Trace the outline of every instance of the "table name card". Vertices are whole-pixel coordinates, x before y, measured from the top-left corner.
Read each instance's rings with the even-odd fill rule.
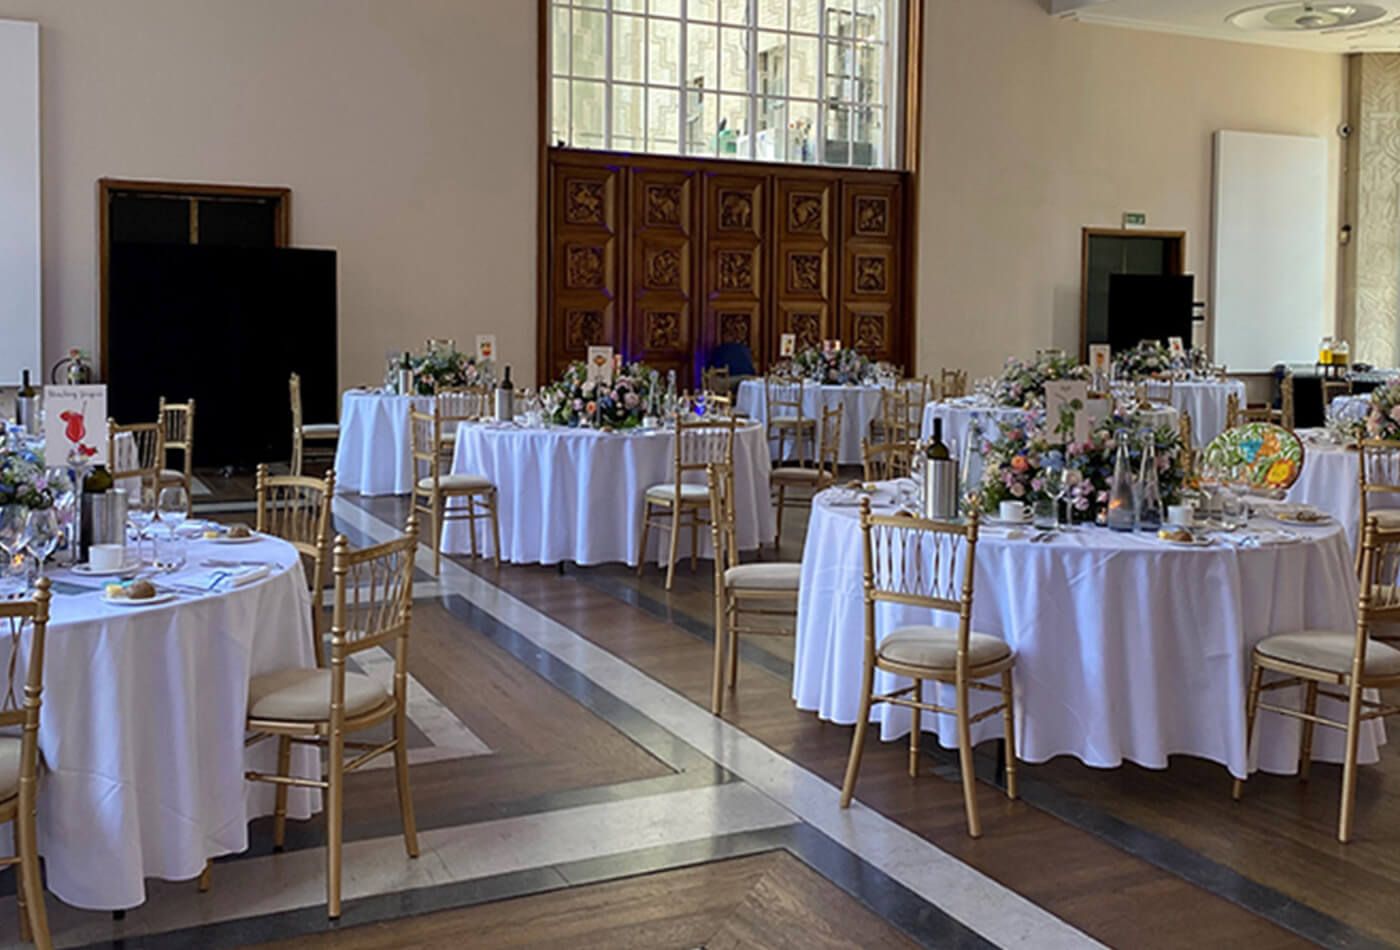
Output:
[[[607,386],[612,385],[615,364],[613,356],[614,351],[612,346],[589,346],[587,354],[587,381]]]
[[[107,385],[102,384],[89,385],[52,385],[44,387],[43,400],[45,411],[45,459],[48,466],[65,466],[76,456],[92,465],[108,463]]]

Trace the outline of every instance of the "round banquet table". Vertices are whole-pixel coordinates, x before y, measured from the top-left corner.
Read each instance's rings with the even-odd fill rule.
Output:
[[[1303,467],[1294,485],[1289,489],[1285,500],[1290,503],[1306,504],[1330,515],[1341,524],[1353,549],[1359,544],[1360,524],[1359,450],[1332,442],[1325,429],[1298,431],[1305,444]],[[1371,480],[1392,484],[1400,484],[1400,458],[1380,456],[1367,463]],[[1398,507],[1396,496],[1391,493],[1373,494],[1367,504],[1374,509]]]
[[[378,391],[348,390],[342,396],[339,434],[335,457],[336,487],[338,492],[374,496],[410,494],[413,487],[409,426],[411,409],[431,411],[435,402],[431,396],[405,396]]]
[[[839,458],[840,464],[858,464],[862,463],[861,440],[869,436],[871,423],[879,418],[882,386],[876,384],[856,385],[830,385],[803,381],[803,416],[816,420],[819,429],[823,409],[843,406]],[[764,379],[744,379],[740,382],[735,410],[767,427],[767,405]],[[769,448],[776,457],[777,443],[775,438]],[[787,451],[792,452],[790,438]]]
[[[1151,768],[1163,768],[1172,754],[1190,754],[1224,764],[1235,777],[1246,775],[1245,698],[1252,645],[1267,635],[1307,628],[1353,630],[1357,590],[1351,555],[1340,527],[1334,524],[1298,530],[1301,541],[1242,548],[1220,542],[1205,548],[1178,548],[1147,534],[1121,534],[1086,527],[1034,545],[1025,534],[984,527],[978,544],[972,628],[1007,640],[1018,654],[1014,671],[1018,756],[1036,764],[1067,753],[1094,767],[1116,767],[1126,760]],[[863,650],[862,544],[857,508],[839,488],[817,497],[802,560],[793,691],[796,705],[837,723],[852,724],[860,711]],[[1257,767],[1286,775],[1297,770],[1299,722],[1266,714],[1260,718]],[[910,711],[883,703],[871,710],[883,740],[908,733]],[[882,604],[877,628],[883,635],[901,624],[934,622],[931,611]],[[1344,746],[1340,730],[1319,729],[1314,744],[1314,758],[1340,762]],[[1379,721],[1365,724],[1360,739],[1361,762],[1374,762],[1385,734]],[[957,746],[954,718],[929,715],[923,721],[946,748]],[[974,725],[974,741],[1001,736],[999,716]],[[879,671],[874,687],[882,693],[909,682]],[[888,487],[876,495],[877,510],[892,510]],[[1274,702],[1296,703],[1298,690],[1280,690]],[[938,686],[941,704],[955,705],[952,689]],[[973,701],[981,709],[995,701],[990,695]],[[1326,713],[1344,716],[1346,707],[1334,705]]]
[[[49,571],[54,593],[47,639],[39,739],[42,761],[37,809],[39,848],[45,859],[48,892],[69,905],[94,910],[127,909],[145,901],[145,879],[189,880],[200,874],[209,858],[247,850],[249,820],[273,812],[273,786],[245,781],[245,769],[274,770],[276,742],[244,749],[248,685],[252,676],[280,668],[312,666],[309,598],[297,551],[279,539],[263,538],[240,545],[190,541],[186,569],[155,577],[156,584],[206,587],[213,568],[200,566],[205,559],[222,558],[267,564],[231,588],[226,581],[212,594],[179,593],[174,601],[146,606],[112,606],[101,601],[102,580],[63,570]],[[319,807],[319,793],[293,787],[289,793],[289,815],[306,818]],[[319,775],[317,750],[294,747],[293,774]]]
[[[1172,382],[1145,379],[1147,396],[1155,402],[1169,403],[1179,412],[1189,413],[1192,421],[1193,433],[1197,446],[1204,446],[1227,428],[1229,396],[1235,394],[1242,409],[1246,400],[1246,390],[1243,381],[1230,379],[1206,380],[1180,380]]]
[[[672,481],[675,433],[668,429],[616,432],[558,426],[528,428],[513,424],[463,422],[458,429],[452,473],[483,475],[498,487],[501,560],[519,564],[552,564],[569,561],[582,565],[623,562],[635,567],[642,523],[644,491],[650,486]],[[739,426],[734,442],[735,511],[739,548],[749,551],[772,539],[776,526],[768,481],[770,466],[762,425],[748,424]],[[442,540],[443,553],[464,554],[471,550],[470,525],[455,519],[446,523]],[[647,558],[662,557],[668,540],[666,531],[652,530]],[[484,520],[478,523],[478,550],[487,555],[493,554],[489,528]],[[701,551],[710,551],[709,528],[701,526]],[[689,531],[682,528],[681,551],[689,554]]]
[[[1026,409],[992,404],[982,397],[970,396],[942,401],[933,401],[926,405],[921,429],[922,437],[927,439],[932,437],[935,419],[942,419],[942,439],[959,459],[965,449],[969,431],[974,421],[979,425],[983,439],[995,439],[1003,425],[1024,425],[1031,414]],[[1165,425],[1177,427],[1179,416],[1175,409],[1163,406],[1140,412],[1140,419],[1156,428]]]

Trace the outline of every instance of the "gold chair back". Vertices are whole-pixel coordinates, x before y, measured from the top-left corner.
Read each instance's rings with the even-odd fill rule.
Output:
[[[1234,428],[1242,424],[1244,420],[1241,413],[1241,408],[1238,395],[1232,392],[1227,397],[1226,420],[1226,429]]]
[[[873,657],[876,645],[876,603],[885,602],[952,613],[959,615],[957,659],[960,669],[965,668],[972,613],[975,560],[979,523],[976,513],[965,523],[940,522],[905,516],[873,515],[867,498],[861,507],[865,602],[865,635],[867,655]]]
[[[1320,395],[1322,402],[1323,417],[1327,419],[1329,409],[1333,400],[1339,396],[1352,394],[1353,386],[1350,380],[1324,379],[1320,380]]]
[[[109,469],[114,481],[139,477],[143,490],[155,490],[164,458],[163,425],[160,421],[149,423],[119,424],[114,420],[108,419],[109,442],[108,449]],[[130,437],[135,456],[128,457],[119,445],[123,436]]]
[[[676,499],[681,497],[680,484],[685,481],[685,474],[693,472],[706,472],[711,465],[720,465],[732,468],[737,419],[730,417],[690,421],[679,412],[675,418],[675,432],[673,474],[676,487]]]
[[[303,557],[312,604],[313,649],[318,667],[325,665],[322,646],[324,590],[328,581],[335,477],[334,470],[328,471],[323,479],[292,475],[271,476],[267,464],[260,464],[256,471],[256,503],[255,526],[257,531],[275,536],[291,544]]]
[[[1189,482],[1196,473],[1196,451],[1194,441],[1194,430],[1192,418],[1188,411],[1183,410],[1179,414],[1179,434],[1181,449],[1181,462],[1186,479]]]
[[[414,486],[426,478],[432,480],[434,493],[442,474],[442,447],[444,431],[442,418],[437,407],[431,412],[416,408],[410,410],[410,452],[412,461]]]
[[[466,386],[437,390],[435,405],[445,425],[444,434],[455,431],[457,421],[475,421],[493,416],[492,393],[488,386]]]
[[[824,406],[821,414],[817,468],[822,473],[821,481],[827,484],[835,481],[839,464],[841,436],[843,422],[844,404],[839,404],[834,407]]]
[[[922,411],[928,401],[924,396],[924,386],[922,381],[905,381],[894,388],[881,390],[877,433],[872,433],[872,441],[910,441],[917,438],[922,424]]]
[[[943,368],[940,375],[939,392],[939,397],[945,399],[962,397],[967,395],[968,381],[968,372],[963,369],[953,369]]]
[[[806,431],[809,424],[805,417],[804,402],[805,381],[797,377],[771,375],[765,378],[765,416],[767,420],[767,435],[770,440],[779,439],[780,451],[783,444],[779,421],[794,429],[794,447],[797,453],[796,463],[804,466],[808,460]]]
[[[164,449],[162,465],[167,468],[175,468],[169,464],[169,452],[178,451],[181,455],[181,469],[188,480],[192,475],[193,439],[195,400],[191,399],[184,403],[171,403],[161,396],[158,407],[158,418],[162,426],[162,438]]]
[[[1372,516],[1372,506],[1373,496],[1390,496],[1400,506],[1400,441],[1373,439],[1361,439],[1358,444],[1359,517],[1358,524],[1364,530]]]
[[[1378,637],[1372,625],[1385,625],[1386,631],[1395,631],[1394,625],[1400,622],[1400,527],[1382,528],[1375,517],[1363,522],[1361,586],[1358,615],[1358,631],[1360,635],[1354,657],[1366,656],[1364,637],[1393,640],[1400,636],[1400,632]]]
[[[411,623],[414,564],[418,542],[417,519],[410,517],[404,537],[359,550],[352,550],[344,535],[335,538],[332,562],[334,596],[331,631],[332,696],[343,698],[345,659],[355,653],[394,641],[396,694],[401,680],[406,674],[406,649]],[[332,711],[334,715],[337,705],[333,698]]]
[[[917,450],[917,444],[910,440],[873,442],[864,438],[861,444],[864,481],[886,481],[898,478],[906,478],[912,474],[914,454]]]

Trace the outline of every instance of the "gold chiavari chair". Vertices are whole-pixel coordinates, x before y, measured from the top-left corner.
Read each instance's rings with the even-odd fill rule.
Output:
[[[1255,645],[1246,710],[1246,738],[1251,742],[1258,711],[1268,711],[1302,720],[1299,767],[1301,779],[1307,780],[1315,724],[1343,730],[1346,738],[1337,840],[1348,843],[1353,827],[1359,729],[1363,722],[1400,713],[1400,706],[1364,696],[1366,690],[1393,689],[1400,685],[1400,650],[1378,640],[1374,628],[1400,623],[1400,527],[1382,529],[1374,517],[1365,523],[1357,623],[1354,631],[1307,630],[1269,636]],[[1305,692],[1301,710],[1262,701],[1261,694],[1278,688],[1302,686]],[[1338,721],[1316,712],[1319,696],[1347,704],[1347,720]],[[1245,782],[1237,779],[1233,787],[1234,799],[1240,800]],[[1281,674],[1284,678],[1264,684],[1265,672]]]
[[[39,578],[33,597],[23,601],[0,601],[0,628],[10,634],[9,684],[0,711],[0,729],[19,729],[19,735],[0,735],[0,760],[6,764],[0,771],[0,823],[14,822],[15,856],[0,860],[0,866],[18,866],[17,899],[22,940],[30,940],[42,950],[50,950],[52,943],[47,920],[36,833],[36,811],[39,763],[38,732],[41,709],[45,641],[51,593],[49,579]],[[21,641],[26,624],[30,630],[30,642],[24,680],[22,705],[18,703],[14,694],[15,673],[21,654]]]
[[[326,791],[328,917],[341,916],[341,869],[345,776],[386,753],[393,753],[402,826],[408,856],[415,859],[419,852],[409,780],[407,740],[407,657],[411,620],[414,561],[418,541],[417,520],[411,514],[404,537],[353,552],[345,536],[335,538],[332,559],[334,587],[329,668],[281,670],[253,677],[249,687],[248,746],[273,737],[278,740],[278,763],[275,775],[246,771],[247,780],[275,784],[274,845],[281,848],[285,835],[287,789],[292,786],[317,788]],[[386,692],[371,676],[346,670],[349,658],[378,646],[393,653],[393,693]],[[326,748],[326,773],[313,779],[289,775],[292,743]],[[354,741],[346,736],[392,720],[392,737],[386,741]],[[360,753],[347,762],[346,750]]]
[[[1241,407],[1237,393],[1230,393],[1227,397],[1226,422],[1226,429],[1232,429],[1242,424],[1244,420],[1241,411]]]
[[[110,473],[114,481],[139,478],[143,493],[147,490],[156,493],[164,460],[163,427],[159,421],[150,423],[118,424],[114,419],[108,419],[108,454]]]
[[[334,470],[328,470],[323,480],[303,476],[271,476],[267,464],[259,464],[256,471],[256,502],[255,527],[258,532],[273,535],[291,544],[304,557],[311,602],[313,648],[317,666],[323,666],[323,603],[329,563],[335,478]]]
[[[707,523],[703,515],[710,507],[710,494],[706,484],[686,481],[686,474],[705,473],[710,465],[717,464],[732,467],[737,419],[730,417],[689,421],[678,412],[675,422],[672,481],[650,486],[644,492],[643,518],[638,550],[637,569],[639,577],[645,569],[650,529],[669,531],[669,549],[666,574],[666,590],[672,589],[680,532],[684,527],[690,530],[692,572],[697,566],[699,534],[702,526]]]
[[[912,474],[914,454],[917,450],[917,444],[912,441],[895,441],[873,442],[864,438],[861,444],[864,481],[886,481],[898,478],[906,478]]]
[[[757,635],[794,634],[801,565],[797,563],[767,562],[740,564],[737,537],[733,467],[717,464],[707,467],[714,554],[715,578],[715,633],[712,690],[712,713],[722,714],[726,667],[728,688],[733,690],[737,683],[739,638],[741,634]],[[778,627],[769,622],[752,625],[749,618],[783,618],[791,620],[791,624]]]
[[[459,424],[464,421],[477,421],[494,416],[493,393],[488,386],[479,385],[449,388],[437,391],[435,398],[443,423],[440,448],[449,462],[454,452]]]
[[[1320,382],[1320,395],[1322,402],[1323,419],[1327,418],[1332,401],[1339,396],[1353,394],[1353,384],[1349,379],[1345,380],[1322,378]]]
[[[810,507],[812,496],[835,483],[839,461],[843,406],[823,407],[816,468],[780,465],[770,471],[770,488],[775,493],[776,519],[775,550],[780,550],[783,516],[786,507]],[[788,498],[789,489],[806,493]]]
[[[1009,799],[1017,798],[1012,677],[1015,655],[1005,640],[971,631],[978,521],[975,514],[965,523],[944,523],[903,516],[872,516],[868,498],[862,502],[861,517],[864,557],[865,623],[862,698],[841,797],[841,807],[848,807],[853,796],[873,703],[886,703],[912,709],[909,760],[909,776],[917,777],[922,712],[956,716],[962,781],[969,832],[974,839],[982,834],[976,798],[971,726],[997,713],[1002,713],[1005,743],[1006,792]],[[881,638],[877,634],[877,605],[883,603],[953,613],[959,618],[955,628],[920,625],[901,626]],[[926,679],[955,688],[956,706],[950,709],[924,700],[921,690]],[[912,679],[914,684],[882,694],[875,693],[874,681],[876,669]],[[1000,704],[973,714],[969,704],[972,689],[1000,694]],[[1000,681],[994,685],[983,681],[995,675]]]
[[[928,401],[925,380],[905,380],[891,388],[881,390],[879,416],[871,421],[871,431],[869,435],[872,442],[912,441],[918,438],[922,422],[923,410]]]
[[[413,508],[428,516],[434,559],[433,574],[440,573],[442,531],[447,521],[464,520],[469,521],[470,549],[473,558],[478,557],[477,520],[488,520],[492,534],[493,553],[496,566],[500,565],[500,540],[498,514],[498,491],[490,480],[481,475],[444,473],[443,441],[444,421],[442,404],[438,403],[431,414],[414,408],[410,413],[410,444],[414,473]],[[453,499],[463,503],[457,507],[447,506]]]
[[[765,378],[765,416],[767,420],[767,437],[770,442],[777,441],[777,460],[781,463],[788,458],[784,453],[788,439],[792,439],[797,465],[804,466],[816,453],[817,419],[805,416],[804,401],[805,383],[800,377],[770,376]],[[810,442],[812,455],[806,454]]]
[[[966,370],[942,368],[939,386],[939,398],[946,399],[962,397],[967,395],[968,381],[968,374]]]
[[[168,485],[184,487],[188,501],[187,514],[191,512],[193,495],[192,486],[193,437],[195,402],[192,398],[185,403],[169,403],[161,396],[158,408],[158,419],[162,427],[162,467],[158,476],[158,489]],[[170,463],[169,454],[173,451],[179,451],[182,468],[178,469],[167,467]]]
[[[333,458],[339,437],[339,423],[305,423],[303,415],[301,380],[299,373],[291,373],[289,380],[289,389],[292,418],[292,455],[290,471],[294,475],[301,475],[308,449],[314,448],[307,443],[332,443],[328,446],[313,447],[318,451]]]
[[[1292,431],[1295,427],[1294,394],[1294,384],[1293,373],[1286,373],[1280,384],[1280,406],[1276,409],[1270,404],[1259,404],[1240,407],[1236,398],[1236,415],[1240,423],[1251,422],[1268,422]]]
[[[1189,483],[1196,473],[1196,459],[1197,453],[1194,443],[1194,429],[1192,419],[1189,412],[1184,410],[1179,413],[1179,435],[1181,447],[1181,464],[1185,478]]]
[[[1373,439],[1362,439],[1357,443],[1358,455],[1359,510],[1357,526],[1362,529],[1372,519],[1377,520],[1383,530],[1400,528],[1400,441]],[[1373,499],[1378,500],[1387,495],[1396,507],[1373,508]],[[1361,549],[1358,545],[1356,556],[1357,571],[1361,570]]]

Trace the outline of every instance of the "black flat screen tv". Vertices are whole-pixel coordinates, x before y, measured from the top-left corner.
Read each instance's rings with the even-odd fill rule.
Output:
[[[121,422],[154,421],[159,397],[178,402],[195,398],[195,465],[249,470],[258,464],[285,461],[290,455],[289,373],[300,372],[306,422],[334,422],[337,408],[337,268],[334,250],[123,243],[112,247],[106,376],[109,386],[109,415]]]
[[[1150,275],[1114,274],[1110,276],[1108,304],[1108,342],[1115,353],[1131,348],[1144,339],[1165,342],[1171,337],[1180,337],[1189,350],[1191,344],[1194,290],[1194,275]]]

